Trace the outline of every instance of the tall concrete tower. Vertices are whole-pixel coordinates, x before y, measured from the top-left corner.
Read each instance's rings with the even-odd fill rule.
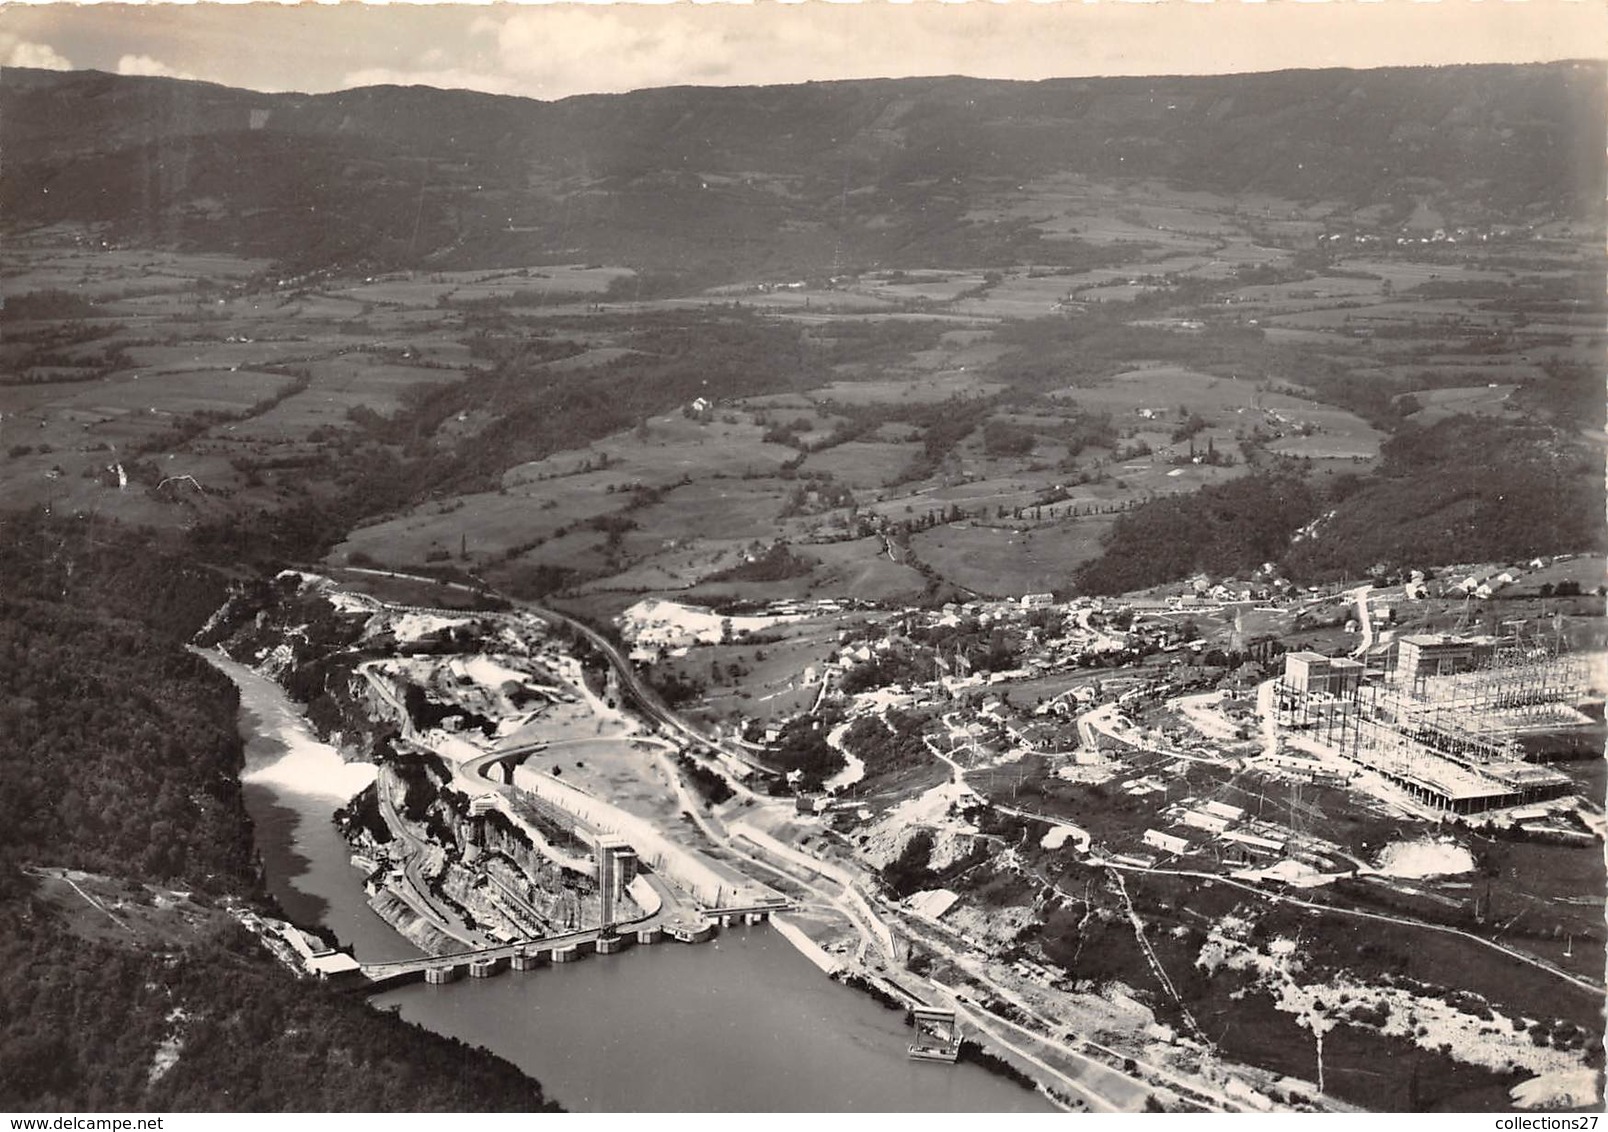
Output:
[[[604,929],[612,928],[616,921],[618,904],[625,889],[636,875],[637,855],[625,838],[612,835],[599,837],[596,847],[602,925]]]

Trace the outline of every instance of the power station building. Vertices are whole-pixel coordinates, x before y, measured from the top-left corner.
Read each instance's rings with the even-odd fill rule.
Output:
[[[1396,665],[1382,683],[1363,683],[1364,664],[1305,651],[1286,655],[1285,672],[1275,691],[1279,724],[1298,730],[1331,752],[1374,771],[1429,809],[1454,814],[1471,814],[1546,800],[1570,792],[1573,781],[1559,771],[1527,764],[1514,744],[1493,733],[1498,720],[1491,709],[1523,693],[1525,702],[1564,699],[1573,681],[1558,678],[1556,659],[1506,668],[1492,665],[1499,657],[1495,638],[1418,635],[1400,639]],[[1529,691],[1533,683],[1545,690]]]
[[[1354,699],[1361,685],[1365,666],[1360,662],[1346,658],[1332,658],[1310,651],[1287,653],[1284,683],[1292,692],[1306,696],[1321,694],[1336,699]]]
[[[1391,682],[1402,687],[1411,694],[1422,695],[1428,680],[1472,671],[1490,665],[1497,651],[1497,640],[1493,637],[1459,637],[1448,635],[1421,634],[1402,637],[1398,642],[1396,665],[1390,677]]]
[[[1317,728],[1328,736],[1328,741],[1336,742],[1341,734],[1354,727],[1358,700],[1366,665],[1348,658],[1332,658],[1310,651],[1286,653],[1284,675],[1277,687],[1276,702],[1281,725],[1303,729]]]

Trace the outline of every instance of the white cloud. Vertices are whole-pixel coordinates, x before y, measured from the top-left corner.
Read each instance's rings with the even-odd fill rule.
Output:
[[[552,99],[590,92],[614,92],[685,83],[720,84],[756,81],[754,60],[745,59],[740,40],[726,22],[664,8],[616,14],[605,7],[565,5],[474,18],[460,43],[434,45],[416,55],[412,64],[376,66],[346,72],[340,85],[423,85]]]
[[[186,79],[195,79],[195,75],[173,69],[164,63],[148,55],[125,54],[120,57],[117,64],[117,73],[121,75],[163,77]]]
[[[533,93],[548,97],[560,97],[581,91],[619,91],[680,83],[729,81],[738,60],[727,33],[728,25],[672,12],[632,12],[629,19],[601,8],[552,8],[511,15],[498,26],[496,56],[502,70]]]
[[[1087,73],[1092,51],[1079,32],[1093,17],[1041,11],[1004,12],[999,4],[801,4],[792,6],[702,3],[693,5],[538,5],[505,15],[475,17],[469,28],[470,40],[496,40],[491,50],[472,49],[482,69],[505,75],[515,92],[554,99],[585,92],[614,92],[671,85],[757,85],[831,79],[959,73],[1034,78],[1069,71]]]
[[[0,33],[0,66],[5,66],[54,70],[72,70],[75,64],[58,53],[50,45],[22,40],[13,35]]]
[[[332,55],[304,22],[294,49],[264,51],[300,90],[376,84],[427,85],[547,98],[685,84],[712,86],[948,74],[1029,80],[1058,76],[1256,71],[1276,66],[1322,66],[1564,57],[1579,51],[1584,23],[1600,29],[1606,8],[1562,2],[1559,14],[1580,10],[1580,18],[1535,21],[1517,4],[1469,4],[1453,19],[1445,5],[1302,3],[1089,3],[1078,0],[1013,3],[874,2],[870,3],[593,3],[528,0],[524,5],[437,5],[462,11],[413,28],[399,11],[390,26],[412,31],[364,38]],[[251,85],[276,90],[288,84],[254,78]],[[1538,46],[1540,29],[1560,43]],[[328,19],[356,5],[330,5]]]

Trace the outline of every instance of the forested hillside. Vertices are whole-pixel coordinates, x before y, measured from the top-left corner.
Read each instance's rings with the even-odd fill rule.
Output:
[[[1360,576],[1379,563],[1392,571],[1449,562],[1505,561],[1602,548],[1604,508],[1602,457],[1571,436],[1542,425],[1502,423],[1486,418],[1458,416],[1425,428],[1406,426],[1383,445],[1381,468],[1340,499],[1310,537],[1293,544],[1283,559],[1294,577]]]
[[[182,879],[213,892],[238,890],[251,879],[250,831],[241,818],[238,775],[241,759],[234,685],[202,661],[142,625],[63,603],[0,595],[0,669],[8,673],[8,693],[0,702],[0,850],[8,856],[166,881]]]
[[[1080,592],[1110,594],[1148,587],[1203,571],[1217,575],[1242,574],[1281,557],[1295,531],[1310,519],[1316,502],[1315,492],[1299,477],[1290,473],[1272,473],[1235,480],[1194,493],[1164,497],[1145,504],[1118,519],[1110,531],[1101,556],[1085,564],[1075,576]]]
[[[7,673],[8,692],[0,707],[0,858],[59,864],[167,881],[182,880],[213,892],[244,891],[251,882],[250,832],[239,801],[240,740],[236,726],[237,697],[231,682],[182,648],[182,642],[222,600],[227,588],[217,574],[184,564],[137,533],[103,522],[49,520],[37,514],[16,514],[0,523],[0,670]]]
[[[1473,416],[1453,416],[1426,428],[1408,423],[1384,442],[1380,467],[1366,477],[1340,476],[1319,487],[1305,480],[1296,461],[1277,471],[1145,503],[1113,524],[1100,556],[1081,567],[1075,579],[1083,593],[1117,593],[1181,579],[1195,572],[1245,576],[1267,562],[1279,564],[1290,577],[1303,581],[1362,576],[1379,569],[1389,573],[1453,562],[1506,561],[1603,548],[1604,496],[1600,457],[1573,435],[1540,423],[1514,423]]]
[[[1030,218],[981,220],[974,211],[1040,175],[1170,179],[1186,189],[1384,205],[1400,220],[1425,200],[1465,223],[1502,210],[1595,217],[1605,194],[1601,161],[1578,162],[1604,134],[1601,64],[1568,63],[1543,66],[1311,71],[1213,77],[1067,79],[1028,83],[933,77],[746,89],[676,88],[546,102],[426,88],[376,87],[324,95],[268,94],[168,79],[8,69],[0,86],[0,138],[9,160],[0,202],[10,222],[113,221],[123,239],[263,254],[289,265],[534,263],[563,248],[705,282],[737,271],[823,269],[843,257],[893,266],[975,265],[992,261],[1085,262],[1090,248],[1071,238],[1044,240]]]
[[[540,1111],[551,1108],[538,1085],[505,1061],[485,1051],[433,1034],[284,971],[245,932],[163,955],[79,938],[23,897],[0,904],[0,1014],[8,1020],[0,1044],[0,1107],[13,1111]],[[158,1050],[170,1041],[176,1057],[169,1070],[153,1075]]]
[[[85,939],[59,907],[39,898],[22,865],[71,867],[195,893],[202,906],[256,892],[254,857],[238,776],[242,757],[233,684],[181,646],[225,591],[219,575],[190,566],[140,532],[34,515],[8,515],[0,525],[0,666],[9,686],[0,701],[0,1019],[0,1109],[24,1110],[534,1110],[545,1105],[540,1088],[504,1061],[426,1032],[289,974],[234,922],[222,917],[200,937],[152,951],[91,914],[104,937]],[[158,1074],[157,1050],[172,1041],[178,1058]]]

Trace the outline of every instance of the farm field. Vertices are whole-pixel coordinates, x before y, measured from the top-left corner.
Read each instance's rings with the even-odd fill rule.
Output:
[[[656,679],[681,679],[701,687],[700,700],[714,718],[773,720],[786,719],[812,706],[818,696],[825,665],[835,651],[838,625],[833,619],[780,627],[769,635],[781,638],[762,645],[707,645],[688,650],[684,655],[667,657],[653,666]]]
[[[36,231],[19,241],[2,284],[7,297],[45,293],[56,303],[92,302],[95,312],[70,347],[80,369],[30,367],[28,358],[53,354],[59,333],[48,320],[14,321],[6,326],[6,355],[29,382],[0,381],[0,431],[9,464],[0,480],[0,502],[46,503],[157,526],[186,526],[242,506],[280,507],[291,493],[265,465],[311,467],[322,460],[317,445],[295,449],[316,434],[355,434],[351,414],[357,407],[384,415],[395,412],[409,389],[460,380],[470,359],[447,321],[403,341],[355,331],[350,322],[364,306],[276,285],[262,260],[115,247],[88,228]]]
[[[1023,530],[993,526],[948,524],[911,537],[911,552],[937,574],[972,592],[989,597],[1009,597],[1067,589],[1073,567],[1099,553],[1100,538],[1111,522],[1101,515],[1056,523]]]
[[[1412,395],[1422,407],[1407,418],[1425,426],[1452,415],[1467,413],[1487,415],[1507,415],[1514,412],[1508,400],[1518,386],[1493,381],[1484,386],[1440,388],[1422,391]]]
[[[557,297],[575,294],[604,294],[617,280],[630,279],[634,273],[626,269],[572,265],[534,267],[503,271],[408,272],[368,278],[359,283],[330,291],[330,295],[359,303],[414,308],[492,301],[516,300],[528,297],[540,301],[549,295]]]
[[[906,562],[895,559],[883,538],[875,537],[813,545],[808,552],[821,563],[812,577],[812,585],[817,596],[840,596],[858,601],[900,603],[920,596],[926,586],[923,576]]]
[[[429,772],[417,738],[475,728],[535,748],[518,775],[548,772],[708,851],[732,877],[782,860],[763,832],[822,859],[768,872],[847,970],[955,997],[974,1042],[1022,1041],[1007,1060],[1125,1107],[1503,1109],[1600,1096],[1602,680],[1595,657],[1535,692],[1547,652],[1603,648],[1600,464],[1605,318],[1598,65],[1566,65],[998,83],[965,77],[649,91],[542,102],[417,87],[285,96],[152,76],[6,70],[4,263],[0,265],[0,497],[27,561],[20,615],[62,599],[99,622],[148,592],[199,619],[230,595],[204,632],[277,678],[319,731],[397,772],[346,810],[360,856],[402,868],[412,910],[487,931],[477,880],[441,865],[524,867],[516,836]],[[1390,678],[1412,633],[1507,635],[1469,678],[1424,684],[1486,695],[1509,663],[1538,726],[1506,751],[1535,760],[1519,787],[1434,801],[1436,790],[1506,773],[1443,718],[1389,697],[1367,729],[1401,728],[1405,780],[1321,749],[1340,710],[1276,682],[1291,651],[1357,658],[1364,682]],[[394,651],[421,667],[463,648],[424,697],[402,696],[414,743],[396,744],[356,666]],[[541,651],[541,667],[584,677],[596,714],[567,695],[504,728],[473,704],[526,709],[498,666]],[[612,647],[567,624],[516,629],[514,610],[580,617]],[[415,608],[387,620],[319,573]],[[178,843],[145,854],[143,868],[180,866]],[[416,831],[392,845],[382,833],[398,812]],[[1356,671],[1341,665],[1322,685],[1345,694]],[[476,624],[429,610],[496,609]],[[1086,1067],[1065,1046],[1103,1044]]]
[[[951,372],[941,372],[911,380],[836,381],[813,391],[812,395],[819,403],[853,405],[904,404],[935,404],[959,397],[983,397],[1003,391],[1004,384],[966,374],[962,368]]]
[[[946,585],[989,595],[1057,589],[1098,550],[1116,515],[1145,501],[1235,479],[1270,461],[1292,460],[1323,476],[1370,469],[1386,433],[1326,385],[1339,370],[1380,386],[1417,425],[1465,412],[1506,415],[1548,356],[1581,357],[1604,339],[1590,319],[1538,310],[1525,325],[1514,317],[1525,295],[1575,286],[1584,263],[1569,240],[1530,242],[1531,266],[1515,271],[1503,246],[1362,243],[1370,215],[1337,204],[1183,191],[1151,179],[1122,185],[1060,175],[1030,179],[970,211],[976,222],[1029,222],[1048,239],[1097,250],[1084,262],[876,269],[822,280],[734,280],[693,296],[641,300],[629,290],[630,270],[601,263],[282,278],[263,260],[102,247],[93,228],[36,231],[7,265],[7,295],[57,288],[94,300],[96,319],[75,342],[55,346],[47,323],[16,323],[3,357],[33,366],[31,383],[0,385],[0,430],[11,453],[3,496],[181,527],[240,505],[273,508],[352,476],[359,452],[438,390],[470,386],[509,364],[552,381],[590,382],[658,357],[632,327],[639,320],[709,319],[721,309],[796,329],[823,360],[793,389],[661,407],[618,431],[543,443],[544,452],[432,498],[403,500],[347,531],[328,557],[403,566],[449,563],[503,580],[544,570],[577,593],[686,592],[764,597],[828,594],[899,600]],[[471,403],[429,422],[417,440],[453,460],[498,428],[498,414]],[[1105,330],[1097,356],[1024,347],[1017,320],[1076,328],[1087,318]],[[929,453],[925,411],[968,404],[976,426]],[[786,579],[741,575],[756,554],[781,543],[798,556]],[[1069,446],[1064,430],[1089,417],[1109,421],[1109,439]],[[1027,438],[996,452],[984,426],[992,420]],[[911,562],[876,531],[908,523]],[[1338,232],[1319,271],[1300,267],[1326,232]],[[520,341],[550,343],[536,361],[512,362]],[[1500,347],[1467,353],[1473,335],[1501,333]],[[1026,401],[1013,387],[1025,366],[1034,376]],[[1281,353],[1278,336],[1302,336],[1302,348]]]

